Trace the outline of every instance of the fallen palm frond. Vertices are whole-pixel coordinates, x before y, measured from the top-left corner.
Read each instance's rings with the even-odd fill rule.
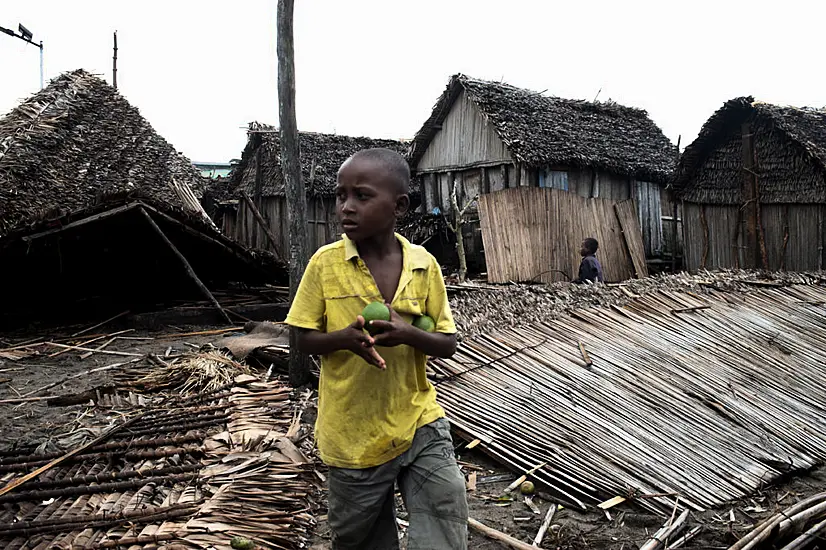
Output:
[[[455,428],[481,443],[479,447],[517,472],[547,461],[533,476],[563,501],[583,508],[622,495],[653,511],[669,514],[675,504],[671,495],[679,495],[681,505],[700,510],[739,499],[793,470],[807,469],[826,460],[826,308],[826,291],[814,276],[787,274],[784,280],[753,280],[752,276],[732,274],[717,278],[708,273],[705,279],[685,278],[703,287],[703,293],[680,291],[680,277],[639,283],[631,292],[639,297],[601,307],[575,309],[542,322],[526,323],[465,339],[453,359],[431,361],[440,400]],[[578,292],[593,292],[594,300],[608,299],[596,288]],[[586,348],[590,365],[584,360],[580,344]]]
[[[315,496],[320,490],[311,451],[312,440],[303,442],[295,435],[306,431],[294,429],[298,410],[305,400],[293,402],[290,390],[279,381],[259,382],[233,361],[217,352],[203,352],[182,357],[175,365],[162,365],[140,377],[144,384],[177,392],[166,399],[150,402],[126,423],[119,421],[93,439],[68,452],[44,448],[35,453],[8,451],[0,452],[0,482],[8,491],[0,500],[0,548],[153,548],[165,544],[227,548],[234,534],[250,538],[263,548],[305,549],[314,522]],[[97,407],[83,415],[108,416],[109,411]],[[180,368],[179,376],[170,370]]]

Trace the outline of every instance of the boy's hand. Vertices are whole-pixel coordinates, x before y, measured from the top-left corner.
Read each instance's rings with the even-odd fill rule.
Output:
[[[364,332],[365,320],[360,314],[356,320],[349,326],[341,331],[344,344],[342,347],[362,357],[366,362],[383,370],[387,368],[384,360],[378,353],[374,347],[375,343],[374,339],[368,334]]]
[[[374,344],[379,346],[392,347],[410,343],[410,335],[412,330],[418,330],[408,323],[396,312],[392,308],[389,304],[385,304],[388,308],[390,312],[390,321],[371,321],[370,326],[381,331],[381,332],[374,337]]]

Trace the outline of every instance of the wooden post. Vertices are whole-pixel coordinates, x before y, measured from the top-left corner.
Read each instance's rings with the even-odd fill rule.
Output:
[[[118,50],[117,41],[117,31],[114,31],[113,40],[114,40],[113,51],[113,88],[117,89],[117,54]]]
[[[289,228],[290,256],[290,300],[294,298],[310,256],[307,229],[307,211],[306,194],[301,173],[298,134],[295,109],[295,77],[293,25],[294,0],[277,0],[277,47],[281,166],[287,201]],[[311,380],[309,357],[297,351],[297,331],[290,331],[290,350],[289,377],[291,385],[300,387]]]
[[[228,324],[233,324],[226,312],[217,300],[195,273],[188,261],[173,243],[168,238],[148,213],[143,208],[139,208],[141,213],[155,232],[167,245],[173,253],[181,262],[186,272],[200,290],[219,312]]]
[[[676,272],[677,260],[677,249],[678,237],[677,239],[678,224],[677,220],[678,214],[678,204],[676,194],[674,188],[671,186],[671,199],[673,204],[672,221],[673,232],[671,242],[672,259],[671,272],[672,274]],[[678,135],[676,161],[676,166],[679,167],[680,153],[681,135]]]
[[[284,259],[279,248],[278,243],[274,235],[252,200],[245,191],[241,190],[241,195],[250,210],[263,231],[268,238],[274,250],[275,255],[280,261],[284,261]]]
[[[742,128],[742,148],[743,180],[741,188],[743,203],[744,217],[746,224],[745,237],[746,235],[745,259],[743,268],[756,268],[758,264],[758,241],[757,200],[755,193],[755,179],[752,129],[750,123],[743,123]]]

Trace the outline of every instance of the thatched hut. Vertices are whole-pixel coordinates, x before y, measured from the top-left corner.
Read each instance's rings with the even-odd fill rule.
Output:
[[[252,248],[272,251],[281,254],[289,249],[288,214],[284,183],[281,172],[280,141],[278,128],[258,123],[250,123],[249,137],[240,162],[231,173],[229,187],[233,196],[232,200],[225,200],[219,222],[225,234]],[[362,149],[382,147],[397,151],[404,156],[408,145],[400,141],[307,132],[301,132],[299,136],[300,157],[307,198],[309,243],[313,250],[338,239],[341,233],[335,213],[335,188],[338,169],[348,157]],[[250,202],[255,206],[277,243],[275,248],[251,209]]]
[[[668,181],[677,157],[676,149],[644,111],[610,102],[590,102],[556,98],[503,83],[478,80],[461,74],[453,76],[430,116],[416,135],[411,145],[410,164],[422,181],[422,206],[427,211],[450,212],[450,194],[455,181],[459,204],[474,196],[513,187],[528,186],[563,189],[581,196],[635,200],[648,257],[659,256],[663,250],[662,187]],[[477,224],[469,224],[464,235],[470,256],[482,253]]]
[[[81,69],[62,75],[0,119],[0,262],[3,266],[0,282],[0,299],[4,316],[13,317],[24,310],[36,317],[45,306],[52,318],[69,309],[95,315],[95,307],[108,310],[200,295],[201,290],[182,266],[186,263],[207,287],[250,277],[253,257],[242,247],[221,235],[197,201],[206,182],[189,161],[153,130],[150,124],[111,85]]]
[[[826,200],[826,110],[780,106],[755,101],[751,96],[729,100],[707,121],[696,140],[685,149],[675,176],[675,189],[683,204],[685,255],[685,266],[692,270],[704,268],[761,268],[799,271],[821,269],[823,265],[824,230],[823,223]]]

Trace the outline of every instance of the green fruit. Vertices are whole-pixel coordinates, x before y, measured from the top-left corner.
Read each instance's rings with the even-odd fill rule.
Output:
[[[529,481],[524,481],[520,487],[520,492],[524,495],[532,495],[535,491],[535,487],[533,482]]]
[[[249,539],[239,536],[235,536],[230,540],[230,545],[233,549],[240,550],[253,550],[255,547],[255,543]]]
[[[423,330],[427,332],[435,332],[435,321],[430,317],[426,315],[422,315],[414,319],[412,325],[417,328]]]
[[[378,320],[385,321],[390,321],[390,312],[388,308],[384,303],[376,301],[369,304],[365,307],[361,314],[365,321],[365,329],[371,334],[375,334],[381,331],[370,326],[370,322]]]

